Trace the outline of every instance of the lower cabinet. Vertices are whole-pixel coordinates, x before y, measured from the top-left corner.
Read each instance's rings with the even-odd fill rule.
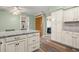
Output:
[[[63,39],[62,43],[66,45],[71,46],[71,47],[79,49],[79,33],[70,32],[66,31],[64,31],[63,34]]]
[[[16,44],[16,52],[24,52],[25,50],[25,40],[19,40]]]
[[[17,47],[16,41],[12,41],[14,42],[10,42],[6,43],[6,52],[15,52],[16,50],[16,45]]]
[[[0,52],[4,52],[5,50],[5,40],[4,39],[0,39]]]
[[[79,50],[79,33],[73,33],[72,39],[73,37],[72,41],[73,45],[74,48],[78,48]]]
[[[27,47],[26,48],[25,42],[27,44],[25,39],[20,39],[22,40],[19,40],[11,42],[7,42],[6,45],[6,52],[22,52],[26,51]]]
[[[40,48],[40,39],[39,38],[40,34],[38,33],[34,34],[32,34],[30,35],[29,33],[28,38],[28,42],[27,40],[28,44],[27,42],[28,46],[28,52],[31,52],[36,50]]]
[[[24,52],[25,51],[24,47],[26,47],[24,45],[25,41],[23,39],[22,41],[18,41],[17,43],[17,41],[11,42],[6,43],[6,52]]]
[[[38,33],[34,33],[30,34],[24,35],[9,37],[1,39],[0,40],[0,52],[31,52],[36,50],[40,48],[40,34]]]
[[[66,32],[65,35],[65,44],[70,45],[68,46],[72,46],[72,32]]]
[[[77,46],[76,46],[79,50],[79,38],[77,38]]]
[[[36,43],[33,45],[29,45],[28,50],[28,52],[31,52],[36,50],[40,48],[40,43],[38,43],[40,42]]]

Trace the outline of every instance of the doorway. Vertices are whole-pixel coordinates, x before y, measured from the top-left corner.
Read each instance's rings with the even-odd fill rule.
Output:
[[[40,32],[40,36],[44,35],[43,34],[42,25],[42,18],[44,18],[40,15],[38,16],[36,16],[35,19],[35,29]]]

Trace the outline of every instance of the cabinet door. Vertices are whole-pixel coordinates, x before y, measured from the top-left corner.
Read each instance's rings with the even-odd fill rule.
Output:
[[[60,10],[56,12],[56,17],[57,29],[57,41],[60,42],[61,42],[62,38],[62,22],[63,16],[63,12],[64,11]]]
[[[72,9],[65,10],[64,13],[64,19],[65,17],[64,21],[73,21],[74,15],[74,8],[70,8]]]
[[[17,52],[24,52],[25,51],[24,47],[25,49],[25,40],[20,40],[17,42],[16,51]]]
[[[79,33],[73,33],[73,46],[74,48],[78,48],[79,50]]]
[[[6,43],[6,52],[15,52],[16,50],[16,41],[12,42],[10,42]]]
[[[0,52],[5,52],[5,39],[0,39]]]
[[[77,44],[76,46],[79,50],[79,36],[77,39]]]
[[[79,7],[75,7],[74,10],[74,20],[72,21],[78,21],[78,9]]]
[[[20,45],[19,41],[20,43],[21,41],[21,46],[23,43],[24,45],[22,46],[26,46],[24,48],[26,53],[27,51],[27,35],[21,35],[23,36],[19,36],[19,40],[17,44],[19,44]],[[19,45],[17,45],[17,46],[18,46]]]
[[[52,40],[56,41],[57,37],[57,32],[56,25],[56,21],[52,22],[51,34],[51,40]]]
[[[56,17],[55,13],[52,13],[52,19],[51,30],[51,40],[52,40],[56,41],[57,37],[56,35],[57,35],[56,31],[57,33],[56,22]]]
[[[38,42],[32,45],[29,45],[28,50],[28,52],[31,52],[36,50],[40,48],[40,43]]]
[[[78,9],[77,12],[78,16],[76,17],[78,18],[77,21],[79,21],[79,7],[76,8]]]
[[[63,43],[69,46],[72,46],[72,33],[70,32],[64,32],[64,34],[62,35],[64,35],[63,39]]]

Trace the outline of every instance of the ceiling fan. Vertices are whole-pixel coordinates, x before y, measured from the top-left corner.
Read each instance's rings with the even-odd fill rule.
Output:
[[[22,7],[17,6],[13,6],[13,8],[12,6],[10,12],[14,15],[18,15],[22,13],[23,11],[24,13],[24,8]]]

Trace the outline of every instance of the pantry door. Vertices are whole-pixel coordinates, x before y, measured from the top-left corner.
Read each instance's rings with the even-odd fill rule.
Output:
[[[43,33],[42,28],[42,16],[36,16],[35,19],[35,29],[39,31],[40,32],[40,36],[42,36]]]

